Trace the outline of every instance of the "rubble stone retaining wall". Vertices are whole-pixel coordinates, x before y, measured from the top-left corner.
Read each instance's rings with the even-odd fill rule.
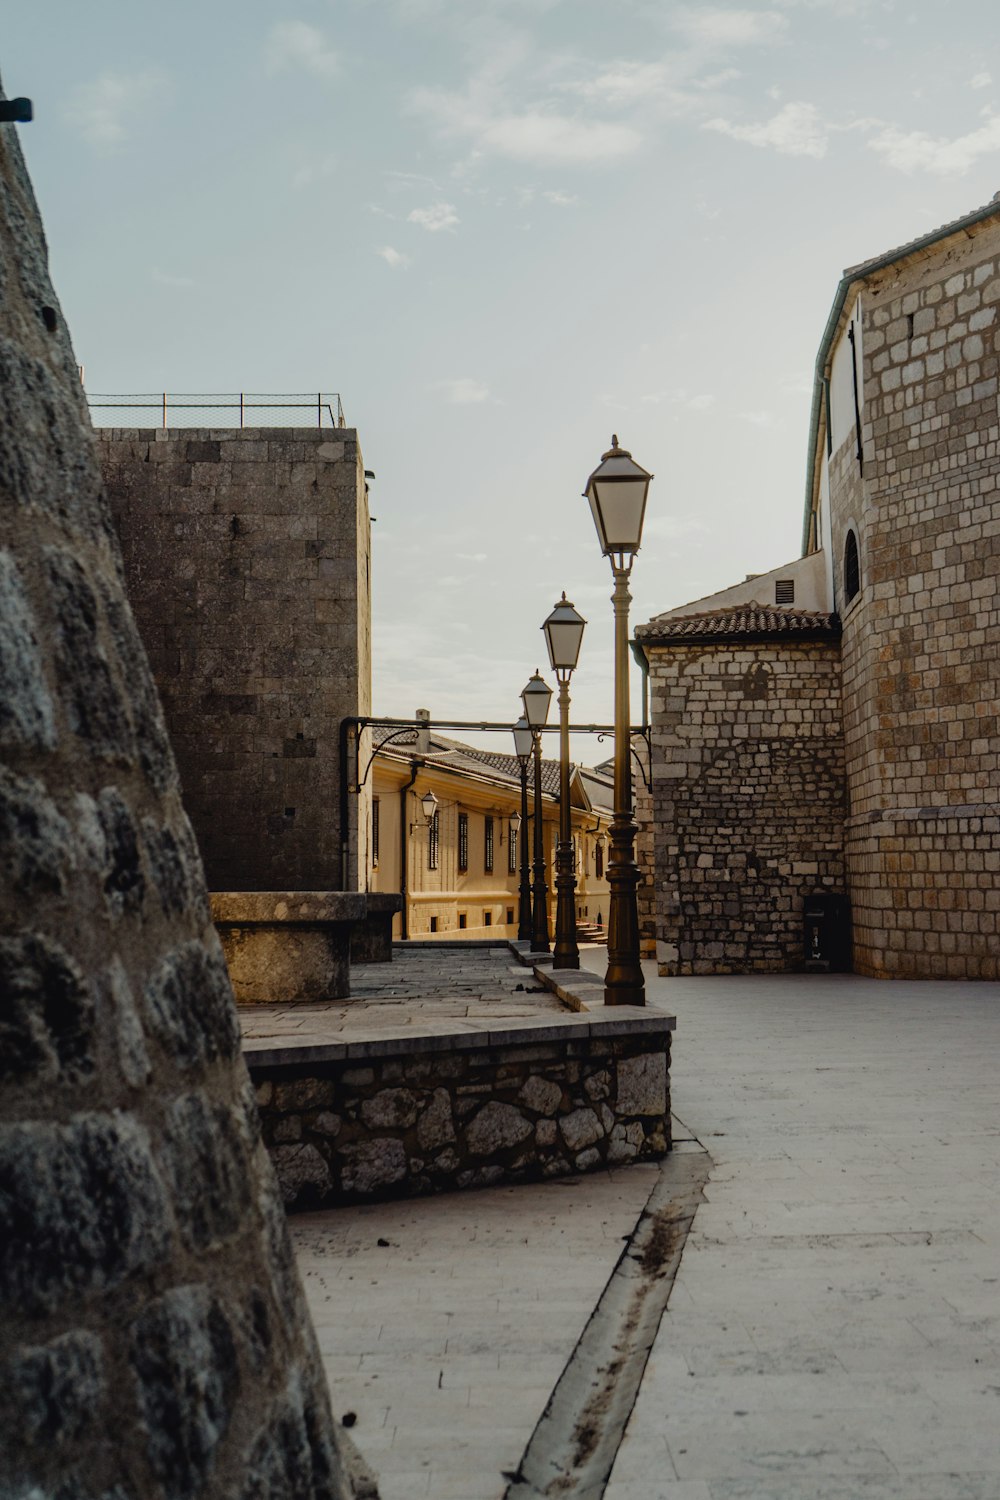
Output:
[[[661,1155],[670,1149],[668,1017],[662,1029],[618,1036],[588,1036],[586,1025],[575,1028],[580,1039],[512,1040],[498,1046],[467,1034],[413,1043],[395,1055],[378,1055],[389,1043],[372,1043],[372,1055],[285,1066],[250,1062],[265,1136],[287,1207],[299,1208],[559,1176]]]

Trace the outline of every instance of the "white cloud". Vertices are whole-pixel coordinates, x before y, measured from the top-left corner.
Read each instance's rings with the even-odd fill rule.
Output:
[[[462,94],[422,89],[413,94],[413,109],[437,121],[444,134],[468,139],[477,155],[490,154],[537,165],[583,165],[616,160],[634,151],[642,140],[637,130],[626,124],[579,118],[542,105],[516,110],[501,102],[492,81],[479,79]]]
[[[449,402],[453,404],[477,404],[490,400],[490,393],[488,387],[480,381],[467,377],[461,377],[437,382],[436,388],[444,392]]]
[[[425,208],[418,208],[411,211],[408,216],[408,221],[418,225],[429,232],[435,233],[453,229],[460,221],[453,205],[441,202]]]
[[[970,80],[970,87],[975,90],[985,88],[990,86],[992,82],[992,77],[989,72],[983,71],[973,76]]]
[[[557,190],[547,190],[542,193],[542,197],[551,204],[558,207],[566,207],[573,206],[579,203],[580,199],[575,195],[570,194]]]
[[[771,429],[781,425],[779,420],[773,412],[761,410],[738,413],[740,419],[755,427],[762,429]]]
[[[279,23],[273,26],[268,36],[266,51],[268,67],[272,72],[290,68],[300,69],[322,78],[331,78],[340,71],[340,63],[338,53],[329,46],[321,30],[301,21],[293,20]]]
[[[887,164],[907,174],[922,171],[937,175],[963,174],[981,157],[1000,152],[1000,116],[991,116],[982,127],[954,139],[933,136],[921,131],[906,132],[894,126],[887,127],[867,143],[869,147],[883,157]]]
[[[827,129],[814,105],[801,102],[790,102],[769,120],[760,124],[740,125],[726,119],[718,118],[707,121],[703,127],[758,147],[774,149],[781,154],[822,158],[827,150]]]
[[[65,114],[68,121],[92,144],[100,146],[117,146],[127,138],[129,124],[137,114],[160,98],[165,91],[164,75],[154,69],[128,74],[104,73],[94,80],[77,88],[71,96]]]
[[[619,61],[593,78],[568,85],[569,89],[587,99],[614,108],[630,105],[661,91],[666,84],[666,69],[663,63]]]
[[[485,123],[479,136],[482,147],[512,159],[552,165],[596,163],[615,160],[634,151],[640,143],[639,132],[628,126],[609,122],[589,121],[538,110],[530,110],[520,114],[510,114]]]
[[[644,527],[645,536],[667,541],[686,539],[694,540],[709,534],[711,528],[701,516],[692,514],[684,516],[668,513],[660,513],[649,518]]]
[[[746,46],[768,41],[782,34],[787,27],[787,19],[775,11],[704,7],[680,11],[675,22],[678,28],[693,41],[714,47]]]
[[[410,257],[390,246],[376,248],[374,253],[381,258],[393,269],[406,268],[410,265]]]

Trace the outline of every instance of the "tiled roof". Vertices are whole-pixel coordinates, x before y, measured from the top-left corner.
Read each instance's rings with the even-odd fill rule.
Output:
[[[636,637],[648,641],[801,635],[836,637],[839,633],[839,617],[835,614],[774,606],[753,601],[723,610],[677,616],[656,618],[636,628]]]
[[[484,751],[429,731],[429,749],[421,757],[429,764],[439,768],[474,774],[487,774],[512,783],[520,791],[520,768],[516,755],[492,751]],[[373,727],[374,744],[379,745],[391,736],[391,743],[386,745],[386,753],[411,751],[416,743],[416,731],[395,731],[387,728],[380,738],[380,725]],[[559,797],[559,762],[542,757],[542,791],[548,795]],[[529,775],[529,789],[534,783]]]

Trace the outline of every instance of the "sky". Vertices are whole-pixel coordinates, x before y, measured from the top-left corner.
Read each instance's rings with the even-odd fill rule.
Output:
[[[547,665],[540,625],[564,589],[589,621],[572,687],[574,722],[607,722],[613,716],[611,578],[581,492],[613,433],[655,477],[632,580],[632,624],[799,556],[813,365],[841,271],[986,203],[1000,187],[1000,21],[993,0],[782,0],[734,6],[654,0],[400,0],[35,0],[5,8],[0,65],[6,94],[32,97],[36,121],[19,129],[48,233],[54,278],[90,392],[338,392],[372,471],[374,707],[381,715],[513,721],[527,677]],[[573,754],[595,762],[611,748],[579,739]]]

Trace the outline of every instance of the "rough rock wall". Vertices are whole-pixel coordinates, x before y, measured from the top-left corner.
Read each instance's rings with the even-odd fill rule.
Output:
[[[778,639],[771,642],[650,648],[653,732],[653,794],[657,881],[659,970],[664,975],[777,972],[803,966],[803,902],[815,889],[843,892],[845,786],[838,644]]]
[[[354,1493],[328,1400],[270,1166],[261,1146],[225,967],[209,922],[203,875],[148,667],[124,595],[120,563],[69,338],[48,276],[43,234],[13,125],[0,126],[0,1222],[0,1487],[5,1495],[104,1500],[325,1499]]]

